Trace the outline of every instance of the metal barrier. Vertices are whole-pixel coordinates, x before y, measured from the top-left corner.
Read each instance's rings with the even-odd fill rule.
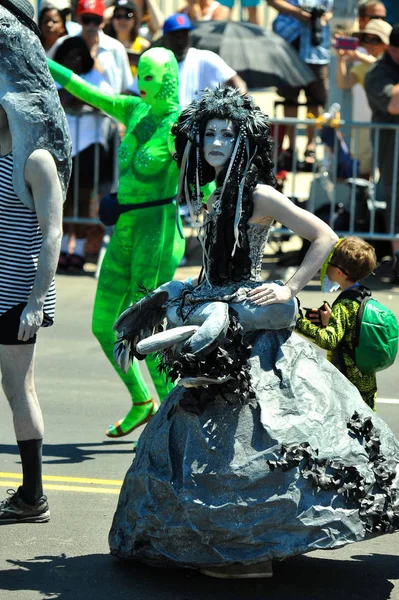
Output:
[[[283,132],[289,127],[293,127],[293,145],[295,149],[291,170],[285,183],[284,194],[300,203],[304,202],[304,207],[311,212],[317,214],[323,202],[328,200],[329,208],[329,223],[339,235],[358,235],[364,238],[373,240],[390,240],[399,239],[399,202],[398,197],[399,181],[398,177],[399,163],[399,125],[386,123],[380,124],[365,122],[339,121],[337,128],[331,128],[332,145],[328,146],[320,140],[321,123],[319,119],[271,118],[274,142],[273,159],[277,174],[282,150]],[[301,136],[309,126],[316,128],[316,160],[310,172],[303,172],[297,155],[301,145],[305,148],[306,144],[301,142]],[[392,173],[387,164],[379,165],[379,156],[381,147],[381,134],[386,138],[387,132],[391,132],[393,148],[392,157]],[[367,187],[367,203],[362,207],[368,218],[369,224],[367,228],[358,229],[359,211],[363,209],[356,200],[361,187]],[[349,172],[345,178],[339,177],[340,155],[345,144],[351,152],[352,161],[347,168]],[[345,229],[337,229],[334,225],[340,210],[348,212],[349,224]],[[385,212],[385,231],[380,231],[376,221],[377,215],[380,219]],[[385,190],[379,171],[383,166],[385,178]],[[369,173],[369,180],[359,179],[359,174]],[[282,229],[275,229],[275,233],[291,233]],[[361,164],[368,160],[368,164],[363,169]],[[324,190],[324,200],[319,197]]]
[[[398,171],[399,167],[399,125],[350,122],[339,121],[339,128],[334,130],[332,147],[328,149],[319,139],[320,128],[316,133],[316,161],[311,172],[301,172],[298,152],[307,145],[300,139],[308,126],[318,127],[321,123],[316,119],[271,118],[274,139],[273,158],[276,173],[281,155],[283,132],[288,127],[294,127],[293,139],[296,150],[293,157],[292,168],[284,185],[283,193],[313,213],[318,213],[322,205],[328,203],[328,218],[326,219],[339,235],[358,235],[364,238],[373,240],[390,240],[399,239],[399,232],[395,223],[395,216],[399,211],[398,191],[399,185]],[[64,218],[64,223],[100,224],[97,214],[98,202],[100,196],[99,171],[100,167],[99,154],[99,144],[96,144],[93,186],[93,216],[88,219],[79,215],[79,154],[75,158],[74,178],[71,184],[73,188],[73,216]],[[393,167],[389,196],[384,198],[384,190],[380,190],[377,184],[379,178],[378,157],[381,141],[381,132],[392,131],[394,151],[392,161]],[[352,149],[353,167],[349,177],[344,180],[338,177],[339,158],[341,143],[340,136]],[[369,139],[370,157],[369,165],[370,181],[359,180],[359,167],[357,162],[368,144],[363,141]],[[113,176],[112,189],[117,190],[118,174],[118,158],[119,132],[118,125],[114,123],[114,141],[113,166]],[[337,216],[340,210],[348,212],[348,227],[341,229],[335,227]],[[366,186],[368,191],[367,199],[363,206],[359,206],[358,193],[361,186]],[[387,202],[386,231],[379,231],[381,223],[377,224],[377,216],[381,219],[381,215]],[[357,227],[361,210],[367,213],[369,225],[366,229]],[[275,236],[292,235],[289,230],[276,227],[273,232]],[[75,133],[79,139],[79,124]]]
[[[93,139],[99,139],[100,135],[100,130],[106,124],[107,131],[104,132],[106,143],[113,151],[108,160],[112,162],[112,175],[107,183],[103,187],[100,183],[100,153],[101,143],[94,143],[94,172],[92,188],[92,194],[91,217],[82,216],[79,211],[79,179],[81,167],[80,162],[80,154],[77,150],[73,158],[73,175],[69,184],[69,188],[73,190],[73,203],[72,216],[64,216],[63,223],[82,224],[102,224],[98,217],[99,200],[101,196],[109,191],[116,191],[118,186],[119,173],[118,154],[118,148],[120,139],[118,122],[111,119],[103,113],[93,109],[85,108],[84,110],[66,111],[66,115],[74,118],[74,122],[76,125],[71,132],[73,144],[76,150],[80,147],[81,121],[85,116],[90,115],[95,124],[93,135]]]

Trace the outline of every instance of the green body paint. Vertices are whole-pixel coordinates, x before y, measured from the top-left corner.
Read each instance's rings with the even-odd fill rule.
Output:
[[[179,172],[168,148],[168,139],[171,127],[181,113],[178,101],[178,66],[173,54],[162,48],[154,48],[143,54],[139,61],[138,76],[141,98],[130,96],[101,94],[97,88],[86,83],[70,71],[49,60],[49,66],[54,78],[69,92],[86,102],[105,112],[125,125],[126,132],[119,149],[120,178],[118,192],[118,201],[122,204],[130,203],[134,204],[171,198],[176,195]],[[152,411],[151,395],[144,381],[137,360],[126,375],[117,367],[113,358],[114,339],[113,324],[122,311],[140,298],[139,284],[150,290],[171,279],[184,253],[184,242],[178,234],[175,219],[175,203],[165,205],[131,211],[121,215],[116,225],[101,268],[93,313],[93,331],[109,360],[128,389],[133,403],[133,408],[125,418],[107,432],[113,438],[131,431],[145,420]],[[158,371],[156,359],[149,357],[146,362],[161,402],[172,387]]]

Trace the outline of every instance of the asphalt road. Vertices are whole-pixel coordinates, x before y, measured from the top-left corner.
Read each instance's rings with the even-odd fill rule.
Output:
[[[212,579],[189,570],[158,570],[139,564],[121,562],[108,555],[107,537],[117,500],[121,481],[133,457],[133,441],[139,433],[111,442],[103,435],[107,425],[126,413],[129,403],[127,395],[90,331],[90,321],[96,282],[92,277],[58,277],[58,307],[55,327],[41,332],[38,347],[36,376],[39,395],[45,416],[46,434],[44,453],[45,490],[50,500],[52,519],[48,524],[9,525],[0,527],[0,600],[104,600],[219,600],[244,598],[248,600],[322,600],[345,599],[374,600],[399,599],[399,533],[327,552],[315,552],[275,564],[275,577],[269,580],[228,581]],[[5,399],[1,395],[0,450],[0,492],[3,497],[8,488],[18,487],[20,480],[20,464],[14,439],[10,412]],[[399,394],[398,362],[379,376],[379,398],[378,411],[399,437]],[[399,288],[385,288],[375,292],[376,297],[391,307],[399,319]],[[303,305],[319,306],[324,298],[313,283],[301,295]]]

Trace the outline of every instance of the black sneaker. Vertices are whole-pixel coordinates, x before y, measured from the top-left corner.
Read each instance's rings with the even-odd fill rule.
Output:
[[[22,522],[27,523],[46,522],[50,520],[50,513],[47,498],[45,495],[38,499],[35,504],[32,505],[28,504],[22,499],[19,491],[7,490],[10,495],[10,497],[0,503],[0,524],[9,524]]]

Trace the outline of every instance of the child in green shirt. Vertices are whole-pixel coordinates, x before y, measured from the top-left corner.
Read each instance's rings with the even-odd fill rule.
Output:
[[[377,390],[375,373],[367,374],[362,373],[357,367],[354,360],[354,344],[357,316],[360,305],[358,301],[353,299],[353,293],[347,293],[354,290],[365,295],[371,295],[370,291],[358,282],[372,273],[376,265],[376,255],[373,247],[363,240],[354,236],[342,239],[336,246],[328,261],[328,265],[326,274],[330,281],[336,283],[341,290],[341,294],[336,299],[331,308],[326,302],[321,309],[312,309],[308,318],[299,312],[296,329],[300,333],[309,338],[319,347],[327,350],[327,358],[339,370],[356,386],[365,402],[375,411],[375,399]]]

